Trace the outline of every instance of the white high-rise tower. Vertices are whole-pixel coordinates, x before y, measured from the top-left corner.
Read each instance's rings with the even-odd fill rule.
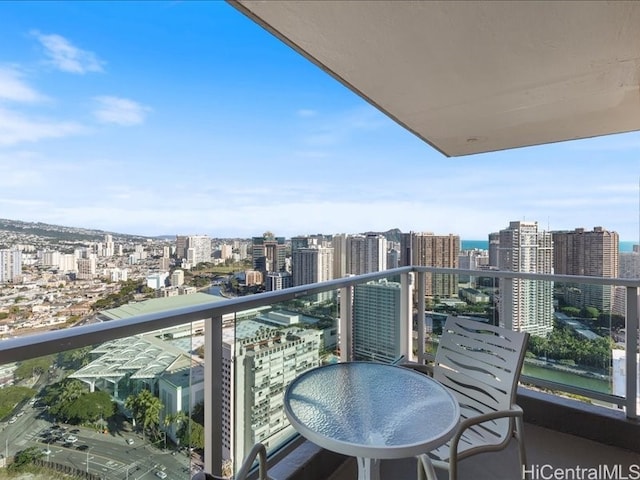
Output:
[[[546,336],[552,331],[554,311],[553,306],[553,282],[521,279],[511,279],[511,290],[501,284],[501,296],[499,309],[501,326],[517,331],[525,331],[538,336]],[[550,232],[538,231],[538,222],[512,221],[508,228],[500,231],[499,236],[498,258],[500,270],[519,272],[553,274],[553,249],[552,236]]]

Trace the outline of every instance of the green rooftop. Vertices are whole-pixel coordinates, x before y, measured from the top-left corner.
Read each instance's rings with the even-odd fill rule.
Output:
[[[224,300],[224,298],[218,296],[201,293],[193,293],[195,294],[182,295],[145,300],[145,301],[131,303],[112,309],[102,311],[99,315],[106,320],[113,320],[122,319],[145,314],[158,313],[178,308],[192,306]]]

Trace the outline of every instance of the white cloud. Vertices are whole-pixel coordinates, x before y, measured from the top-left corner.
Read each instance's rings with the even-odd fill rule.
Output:
[[[30,33],[41,43],[45,50],[45,53],[55,67],[62,71],[77,74],[84,74],[88,72],[102,72],[104,62],[98,59],[96,55],[92,52],[80,49],[62,36],[55,34],[43,34],[35,30]]]
[[[131,100],[112,96],[102,96],[94,98],[98,105],[93,115],[102,123],[111,123],[124,126],[131,126],[140,124],[144,122],[146,115],[151,109]]]
[[[297,116],[304,118],[309,117],[314,117],[317,115],[317,111],[310,109],[300,109],[296,112]]]
[[[17,69],[6,67],[0,67],[0,101],[6,100],[16,102],[33,103],[45,100],[46,98],[28,85],[22,80],[22,75]]]
[[[0,146],[9,146],[18,144],[24,142],[34,142],[45,139],[54,138],[60,138],[83,133],[88,130],[78,123],[72,122],[63,122],[47,120],[30,119],[14,111],[0,108]]]

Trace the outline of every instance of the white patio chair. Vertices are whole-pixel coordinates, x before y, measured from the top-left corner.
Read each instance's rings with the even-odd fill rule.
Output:
[[[523,332],[515,332],[476,321],[449,316],[445,324],[433,368],[433,377],[451,390],[460,404],[461,416],[459,429],[450,441],[438,449],[419,456],[418,475],[420,479],[437,480],[434,468],[448,468],[450,480],[457,480],[458,461],[478,453],[502,450],[514,436],[518,442],[521,470],[526,464],[526,456],[523,438],[523,411],[515,402],[518,381],[523,362],[529,335]],[[514,473],[513,478],[522,478],[522,470]]]

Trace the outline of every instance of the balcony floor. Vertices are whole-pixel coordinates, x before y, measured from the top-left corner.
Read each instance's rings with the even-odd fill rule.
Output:
[[[525,438],[529,466],[550,465],[554,468],[596,468],[600,465],[606,465],[611,473],[613,468],[619,465],[620,470],[617,475],[596,478],[640,478],[640,454],[529,424],[525,425]],[[505,451],[481,454],[461,461],[459,469],[459,480],[471,479],[476,480],[517,480],[522,478],[519,472],[517,446],[513,440]],[[382,461],[381,480],[406,480],[416,478],[416,461],[412,459]],[[349,459],[327,480],[352,480],[358,476],[355,461]],[[550,475],[550,470],[544,470],[530,478],[537,480],[548,478],[593,478],[583,473],[581,477],[573,472],[565,473],[563,477]],[[444,480],[448,478],[445,472],[438,470],[438,480]]]

